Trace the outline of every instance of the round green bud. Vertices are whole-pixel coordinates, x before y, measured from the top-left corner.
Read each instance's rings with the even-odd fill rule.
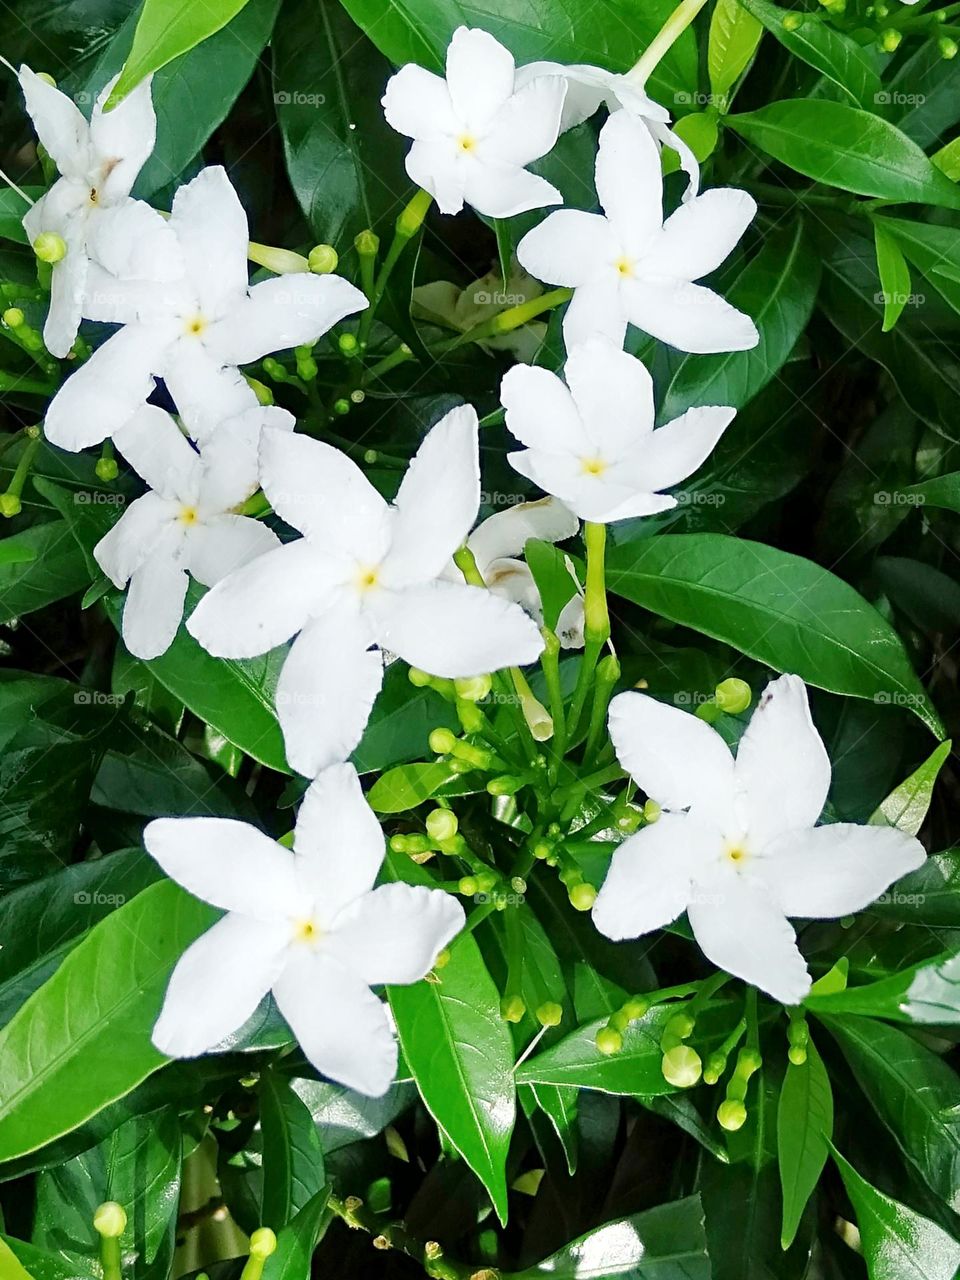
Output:
[[[622,1008],[621,1009],[614,1012],[610,1017],[608,1021],[609,1025],[621,1033],[627,1029],[630,1023],[630,1019]]]
[[[700,1080],[702,1073],[702,1064],[698,1052],[689,1045],[680,1045],[665,1053],[662,1060],[662,1073],[669,1083],[679,1088],[690,1088]]]
[[[333,411],[338,416],[346,416],[350,411],[351,406],[349,400],[341,397],[336,400],[333,405]]]
[[[288,377],[288,372],[284,366],[274,358],[268,356],[263,359],[262,364],[264,371],[269,377],[275,381],[282,382],[286,381]]]
[[[408,679],[414,686],[420,688],[429,686],[433,678],[429,673],[415,667],[410,667],[408,671]]]
[[[440,727],[431,732],[428,740],[431,751],[439,755],[449,754],[453,749],[457,740],[450,729]]]
[[[591,910],[596,900],[597,891],[592,884],[582,882],[570,888],[568,895],[570,901],[575,910],[585,912]]]
[[[95,472],[98,478],[106,483],[115,480],[118,474],[118,466],[114,458],[101,457],[97,462],[95,466]]]
[[[609,1056],[619,1052],[622,1048],[623,1043],[621,1034],[614,1028],[610,1026],[604,1026],[596,1033],[596,1047],[603,1054]]]
[[[41,80],[45,83],[54,88],[57,88],[57,82],[53,75],[44,71],[36,73],[37,78]]]
[[[458,820],[456,816],[450,809],[436,808],[427,815],[425,822],[427,832],[434,840],[448,840],[458,833]]]
[[[742,713],[749,707],[752,695],[750,687],[746,682],[741,679],[731,677],[723,681],[716,687],[715,694],[716,703],[720,710],[728,714],[735,715]]]
[[[23,325],[25,321],[25,316],[23,311],[17,307],[10,307],[5,310],[2,317],[4,325],[10,328],[16,329]]]
[[[504,996],[500,1003],[500,1012],[502,1020],[513,1023],[519,1023],[526,1013],[526,1006],[520,995]]]
[[[115,1201],[108,1201],[101,1204],[96,1210],[93,1217],[93,1225],[98,1234],[105,1238],[116,1238],[121,1236],[127,1225],[127,1215],[123,1207]]]
[[[659,803],[649,798],[644,804],[643,809],[643,816],[647,824],[651,824],[657,821],[660,817],[662,813],[662,809]]]
[[[407,851],[407,839],[405,835],[401,834],[396,834],[391,836],[389,842],[392,852],[403,853]]]
[[[483,712],[473,703],[458,697],[457,704],[457,710],[458,718],[465,733],[478,733],[484,724]]]
[[[11,518],[19,514],[22,508],[21,500],[19,496],[11,493],[0,494],[0,515]]]
[[[552,849],[550,845],[544,841],[539,841],[534,845],[533,852],[533,856],[538,860],[546,861],[552,855]]]
[[[52,232],[42,232],[33,243],[33,249],[36,256],[40,261],[51,265],[59,262],[65,257],[67,250],[66,242],[59,234]]]
[[[878,0],[874,7],[875,16],[880,19],[886,18],[889,14],[889,6],[881,0]]]
[[[475,702],[481,701],[489,695],[492,687],[492,679],[489,673],[473,677],[457,679],[453,682],[457,695],[466,701]]]
[[[803,1045],[797,1044],[789,1046],[788,1054],[789,1061],[796,1066],[801,1066],[805,1064],[807,1060],[807,1049]]]
[[[888,28],[881,32],[879,40],[880,46],[883,51],[889,53],[894,53],[902,42],[902,33],[893,28]]]
[[[379,457],[379,452],[375,449],[370,448],[370,449],[365,450],[363,457],[365,464],[371,466],[377,462]]]
[[[489,871],[480,871],[477,875],[477,880],[481,891],[485,892],[489,892],[494,888],[497,883],[498,878],[495,872]]]
[[[333,247],[327,244],[320,244],[311,249],[308,258],[308,266],[310,271],[315,274],[328,274],[335,271],[339,261],[337,252]]]
[[[434,962],[433,969],[440,970],[447,966],[451,957],[450,949],[444,947],[437,955]]]
[[[715,1051],[708,1056],[704,1065],[703,1074],[703,1080],[706,1085],[715,1085],[724,1073],[726,1066],[726,1057],[720,1051]]]
[[[944,59],[951,60],[957,56],[959,46],[956,41],[949,37],[943,36],[938,39],[937,43],[939,52]]]
[[[465,897],[474,897],[480,890],[480,886],[476,877],[467,875],[461,878],[458,883],[458,892]]]
[[[664,1033],[675,1035],[681,1040],[687,1038],[693,1031],[695,1024],[695,1019],[685,1013],[678,1013],[669,1018],[664,1028]]]
[[[277,1247],[277,1238],[272,1228],[262,1227],[255,1230],[250,1237],[250,1256],[258,1258],[265,1259],[274,1253]]]
[[[260,406],[266,407],[274,404],[274,397],[270,388],[260,381],[248,375],[244,375],[246,381],[253,391]]]
[[[738,1056],[737,1069],[738,1074],[752,1074],[760,1068],[762,1064],[762,1056],[758,1050],[750,1048],[742,1048]]]
[[[547,1027],[558,1026],[562,1019],[562,1007],[559,1003],[548,1001],[540,1005],[536,1010],[536,1017],[542,1026]]]
[[[793,32],[799,30],[803,23],[803,15],[795,12],[789,12],[783,17],[782,22],[783,29],[789,32]]]
[[[726,1099],[720,1105],[717,1111],[717,1119],[723,1129],[730,1132],[734,1132],[740,1129],[746,1121],[747,1115],[746,1109],[743,1103],[730,1099]]]
[[[649,1008],[648,1001],[638,997],[627,1001],[624,1005],[622,1010],[630,1022],[635,1021],[644,1017]]]
[[[341,353],[345,356],[352,357],[358,354],[360,349],[360,345],[355,335],[351,333],[342,333],[338,339],[338,346]]]
[[[380,243],[379,238],[371,229],[366,229],[358,233],[354,241],[355,248],[360,255],[365,256],[373,256],[378,252]]]

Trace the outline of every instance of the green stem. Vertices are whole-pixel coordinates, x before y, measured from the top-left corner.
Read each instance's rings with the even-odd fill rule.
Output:
[[[432,202],[432,196],[421,188],[412,198],[397,219],[394,236],[374,285],[369,307],[361,314],[358,331],[358,337],[361,347],[365,347],[376,311],[386,289],[391,273],[407,245],[419,230]]]
[[[523,325],[545,312],[552,310],[570,300],[574,294],[571,288],[557,288],[528,301],[509,308],[440,345],[437,352],[444,353],[471,343],[502,335]]]
[[[541,655],[541,663],[554,725],[554,733],[551,745],[552,754],[558,762],[563,758],[566,746],[566,727],[559,667],[559,659],[560,643],[555,633],[545,626],[541,632],[544,639],[544,649]]]
[[[121,1253],[120,1239],[116,1237],[101,1237],[100,1244],[100,1257],[103,1280],[122,1280]]]
[[[652,72],[659,64],[671,47],[693,21],[705,4],[707,0],[682,0],[668,19],[632,69],[627,74],[627,79],[642,88]]]
[[[606,725],[606,714],[613,691],[620,676],[620,666],[615,654],[609,654],[598,663],[594,694],[583,758],[586,764],[593,763],[600,747]]]
[[[412,349],[406,343],[402,343],[387,355],[369,367],[365,372],[363,379],[365,384],[374,379],[382,377],[396,367],[405,362],[415,359]]]
[[[586,547],[586,581],[584,603],[584,651],[568,723],[571,738],[575,738],[596,664],[603,647],[610,635],[609,618],[606,597],[604,560],[605,556],[606,525],[585,521],[584,536]]]

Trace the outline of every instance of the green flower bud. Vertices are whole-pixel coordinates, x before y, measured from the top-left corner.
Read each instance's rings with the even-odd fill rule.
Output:
[[[428,687],[432,679],[431,675],[415,667],[410,667],[408,671],[408,678],[410,683],[419,688]]]
[[[526,1006],[520,995],[505,996],[500,1003],[500,1012],[502,1020],[513,1023],[520,1023],[526,1012]]]
[[[730,1132],[734,1132],[740,1129],[746,1121],[747,1115],[746,1109],[743,1103],[726,1098],[720,1105],[717,1111],[717,1119],[723,1129]]]
[[[473,897],[481,890],[477,879],[473,876],[468,875],[461,878],[458,883],[458,892],[465,897]]]
[[[740,714],[749,707],[752,695],[750,687],[746,682],[740,679],[731,677],[723,681],[716,687],[715,694],[716,703],[722,712],[732,715]]]
[[[609,1056],[619,1052],[622,1048],[623,1043],[621,1034],[615,1029],[609,1026],[604,1026],[596,1033],[596,1047],[603,1054]]]
[[[690,1045],[679,1045],[665,1053],[662,1060],[662,1072],[668,1082],[679,1088],[689,1088],[696,1084],[702,1076],[702,1066],[700,1056]]]
[[[457,695],[464,700],[472,702],[479,702],[488,696],[492,688],[492,677],[488,674],[468,678],[456,679],[454,683]]]
[[[630,1023],[630,1019],[622,1007],[610,1016],[608,1024],[621,1033],[627,1029]]]
[[[371,229],[366,229],[358,233],[354,240],[354,245],[358,253],[362,256],[375,256],[379,250],[380,244],[379,238]]]
[[[274,404],[274,399],[272,391],[265,384],[254,378],[248,375],[243,375],[250,388],[253,390],[259,405],[264,406],[269,406]]]
[[[431,811],[427,816],[425,822],[426,829],[429,835],[436,840],[448,840],[458,833],[458,820],[455,814],[449,809],[438,808]]]
[[[807,1060],[807,1049],[803,1046],[798,1044],[796,1045],[791,1045],[788,1050],[788,1057],[790,1062],[796,1066],[801,1066],[805,1064]]]
[[[713,1085],[717,1083],[726,1069],[727,1058],[722,1052],[716,1051],[709,1055],[704,1065],[703,1074],[703,1080],[706,1085]]]
[[[456,706],[457,714],[462,728],[465,733],[478,733],[485,722],[483,712],[473,703],[457,696]]]
[[[338,339],[338,346],[340,351],[345,357],[352,358],[359,354],[360,349],[360,345],[355,335],[351,333],[342,333]]]
[[[559,1025],[562,1019],[562,1006],[558,1003],[549,1001],[542,1004],[537,1008],[535,1016],[542,1026],[547,1027],[551,1027]]]
[[[23,325],[25,321],[25,316],[23,311],[17,307],[10,307],[4,311],[2,317],[4,325],[10,328],[15,329]]]
[[[538,860],[546,861],[552,855],[552,848],[546,841],[539,841],[534,845],[533,852],[533,856]]]
[[[249,260],[272,271],[275,275],[307,272],[309,268],[308,259],[298,253],[282,248],[249,242],[247,255]]]
[[[123,1207],[115,1201],[107,1201],[98,1206],[94,1214],[93,1225],[98,1234],[105,1238],[116,1238],[121,1236],[127,1225],[127,1215]]]
[[[782,18],[782,25],[783,29],[789,32],[798,31],[803,24],[803,15],[796,12],[789,12]]]
[[[959,46],[956,41],[947,36],[943,36],[938,39],[937,43],[938,49],[942,57],[947,60],[951,60],[957,56]]]
[[[250,1256],[265,1259],[274,1253],[277,1247],[277,1238],[272,1229],[266,1227],[262,1227],[255,1230],[250,1237]]]
[[[33,243],[33,249],[36,256],[40,261],[51,265],[60,262],[65,256],[67,252],[67,246],[65,240],[59,234],[52,232],[44,232],[39,235]]]
[[[396,834],[391,836],[389,842],[392,852],[403,853],[407,851],[407,839],[405,835],[401,834]]]
[[[272,357],[267,357],[263,359],[262,363],[265,374],[275,381],[280,382],[285,382],[289,375],[287,369],[278,361]]]
[[[586,912],[592,909],[597,897],[597,891],[594,886],[586,882],[582,882],[573,886],[569,889],[568,896],[571,903],[575,910],[582,912]]]
[[[665,1034],[675,1035],[682,1040],[688,1037],[694,1029],[695,1021],[691,1016],[685,1013],[679,1013],[672,1016],[665,1025],[664,1030]]]
[[[746,1047],[739,1051],[736,1070],[738,1074],[749,1077],[762,1067],[762,1057],[758,1050]]]
[[[626,1002],[623,1007],[623,1011],[630,1021],[636,1021],[644,1017],[649,1008],[649,1003],[640,997],[636,997]]]
[[[486,785],[487,792],[492,796],[496,797],[513,795],[525,785],[526,778],[508,775],[502,775],[495,778],[490,779]]]
[[[4,493],[0,495],[0,515],[7,518],[12,518],[19,514],[22,508],[21,500],[18,495],[10,493]]]
[[[326,243],[313,247],[308,256],[308,269],[315,274],[329,274],[336,270],[338,263],[338,255],[335,249]]]
[[[649,799],[644,803],[643,810],[643,817],[648,824],[652,824],[660,818],[662,811],[660,804],[654,800]]]
[[[457,740],[451,730],[442,727],[434,730],[430,733],[428,741],[431,751],[439,755],[449,754],[453,750]]]
[[[902,42],[902,33],[893,28],[888,28],[881,32],[879,39],[880,46],[883,51],[889,53],[894,53]]]
[[[102,457],[97,461],[95,468],[95,472],[98,478],[106,483],[115,480],[118,474],[118,466],[114,458]]]

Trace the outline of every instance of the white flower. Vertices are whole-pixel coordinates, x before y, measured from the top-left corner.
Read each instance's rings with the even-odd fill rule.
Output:
[[[521,88],[535,78],[546,75],[562,76],[568,83],[559,131],[565,132],[593,116],[603,104],[611,114],[622,109],[643,122],[654,139],[677,153],[682,170],[688,175],[688,185],[685,200],[696,196],[699,184],[699,164],[692,150],[670,127],[670,114],[627,75],[611,72],[589,65],[566,65],[548,62],[534,62],[517,69],[517,89]]]
[[[188,621],[188,630],[215,656],[250,658],[299,635],[284,662],[277,689],[277,707],[290,764],[307,777],[349,754],[358,743],[382,683],[383,660],[376,645],[433,674],[446,677],[468,677],[535,660],[543,648],[540,632],[521,609],[480,588],[439,580],[476,519],[480,495],[477,415],[470,406],[452,409],[427,435],[404,477],[394,504],[388,504],[351,460],[334,447],[302,435],[264,431],[260,462],[262,488],[276,513],[305,536],[250,564],[209,591]]]
[[[164,410],[145,404],[114,438],[119,449],[152,490],[133,502],[93,551],[98,564],[118,588],[129,587],[122,618],[122,636],[130,653],[147,660],[164,653],[175,637],[182,617],[189,574],[208,587],[253,559],[279,546],[275,533],[258,521],[235,512],[257,487],[257,442],[263,421],[290,431],[294,419],[283,410],[258,408],[220,426],[207,448],[199,455]]]
[[[642,122],[623,110],[611,116],[602,129],[596,164],[596,186],[603,215],[573,210],[554,211],[523,237],[516,251],[522,266],[540,280],[575,289],[563,322],[567,349],[599,331],[622,347],[628,322],[682,351],[706,353],[753,348],[759,340],[754,322],[708,288],[692,283],[716,269],[732,251],[757,211],[755,202],[749,194],[730,188],[715,188],[685,202],[663,222],[660,151]]]
[[[566,386],[557,375],[538,367],[516,365],[502,378],[501,395],[508,429],[528,448],[507,455],[514,468],[566,504],[584,520],[601,523],[660,512],[677,506],[676,499],[658,492],[678,483],[699,468],[736,414],[733,408],[712,406],[693,408],[656,431],[652,378],[642,362],[599,336],[575,346],[565,363]]]
[[[897,829],[844,823],[815,827],[827,797],[831,775],[830,760],[811,719],[805,686],[797,676],[785,675],[768,685],[733,758],[719,733],[695,716],[636,692],[617,695],[610,706],[610,730],[620,763],[665,812],[655,824],[646,827],[618,847],[592,913],[598,929],[611,939],[633,938],[665,926],[685,911],[698,944],[712,963],[788,1004],[796,1004],[808,994],[812,982],[787,917],[836,918],[863,909],[897,879],[920,866],[926,856],[920,842]]]
[[[44,328],[45,345],[57,357],[66,357],[75,339],[82,313],[91,257],[117,274],[128,278],[173,279],[183,271],[173,233],[160,215],[143,202],[130,199],[130,191],[155,142],[156,120],[151,99],[150,78],[143,81],[109,113],[102,109],[117,79],[111,80],[97,98],[89,124],[73,100],[23,65],[18,78],[38,136],[62,176],[25,216],[22,223],[32,244],[43,233],[59,234],[67,245],[67,255],[53,266],[50,305]],[[139,250],[134,258],[115,251],[114,232],[121,219],[135,229]]]
[[[210,166],[176,192],[169,224],[176,234],[184,268],[183,278],[166,284],[117,279],[95,265],[90,268],[84,313],[91,319],[123,324],[65,383],[48,408],[44,431],[51,442],[72,451],[97,443],[119,430],[153,391],[155,377],[162,377],[192,435],[200,437],[227,416],[250,406],[251,390],[236,366],[260,359],[264,354],[315,341],[340,320],[368,305],[362,292],[335,275],[290,274],[248,286],[247,262],[248,230],[245,212],[223,168]],[[140,252],[135,224],[124,219],[114,227],[114,253],[133,256]]]
[[[447,51],[445,80],[413,63],[404,66],[389,81],[382,101],[387,122],[398,132],[414,140],[405,162],[410,178],[435,198],[441,213],[458,214],[466,202],[483,215],[502,218],[562,201],[562,195],[546,180],[525,170],[525,166],[546,154],[556,142],[567,82],[556,76],[541,77],[516,89],[514,57],[485,31],[460,27],[455,31]]]
[[[308,1060],[323,1074],[368,1096],[379,1096],[389,1088],[396,1072],[397,1048],[386,1008],[369,988],[378,984],[413,984],[430,971],[438,954],[464,926],[464,911],[454,897],[442,891],[394,883],[373,887],[384,856],[384,838],[379,823],[365,801],[353,766],[337,765],[317,778],[307,792],[297,818],[293,852],[244,822],[213,818],[160,819],[146,825],[144,845],[166,873],[195,895],[228,913],[188,948],[174,969],[153,1035],[155,1046],[172,1057],[191,1057],[206,1052],[244,1024],[270,990]]]

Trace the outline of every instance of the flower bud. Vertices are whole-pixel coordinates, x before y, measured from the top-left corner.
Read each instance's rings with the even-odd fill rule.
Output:
[[[327,244],[320,244],[311,249],[307,259],[309,271],[315,274],[328,274],[334,272],[338,265],[338,255],[335,249]]]
[[[722,1051],[714,1051],[708,1057],[704,1065],[703,1074],[703,1080],[706,1085],[713,1085],[717,1083],[726,1069],[727,1057]]]
[[[431,811],[426,817],[425,824],[427,832],[434,840],[448,840],[458,833],[458,821],[456,815],[449,809],[438,808]]]
[[[561,1022],[562,1016],[562,1006],[558,1003],[549,1001],[540,1005],[536,1011],[536,1017],[542,1026],[547,1027],[557,1026]]]
[[[502,1020],[512,1023],[520,1023],[526,1012],[526,1007],[522,998],[518,995],[512,995],[503,997],[500,1003],[500,1012]]]
[[[681,1040],[687,1038],[693,1031],[695,1024],[694,1018],[685,1013],[678,1013],[669,1018],[664,1028],[665,1033],[677,1036]]]
[[[20,496],[8,492],[0,494],[0,515],[7,518],[12,518],[19,514],[22,508]]]
[[[25,316],[23,311],[17,307],[10,307],[4,311],[2,317],[4,325],[10,328],[15,329],[23,325],[25,321]]]
[[[569,899],[575,910],[582,912],[591,910],[596,900],[597,892],[593,885],[586,882],[581,882],[571,887],[568,892]]]
[[[616,1029],[609,1026],[604,1026],[597,1031],[596,1038],[596,1047],[603,1054],[609,1056],[618,1052],[623,1048],[622,1036]]]
[[[716,687],[715,694],[716,703],[722,712],[732,715],[740,714],[749,707],[752,695],[750,687],[746,682],[741,679],[731,677],[723,681]]]
[[[250,1252],[251,1256],[265,1259],[274,1253],[277,1247],[277,1238],[273,1230],[267,1227],[262,1227],[255,1230],[250,1237]]]
[[[41,262],[52,265],[61,261],[67,253],[67,246],[65,240],[59,234],[52,232],[42,232],[33,243],[33,249],[36,256]]]
[[[458,718],[464,733],[476,733],[480,731],[485,722],[484,714],[475,703],[466,700],[458,696],[455,704]]]
[[[264,384],[258,380],[248,375],[243,375],[245,380],[253,391],[257,399],[259,405],[264,407],[274,405],[274,399],[272,391]]]
[[[101,457],[97,462],[95,466],[95,473],[99,479],[105,482],[109,482],[115,480],[118,474],[118,466],[114,458],[106,457]]]
[[[523,776],[507,775],[502,775],[487,781],[486,788],[488,794],[495,797],[512,796],[524,786],[527,780]]]
[[[947,36],[943,36],[938,39],[937,43],[938,49],[942,57],[947,60],[951,60],[956,57],[958,50],[958,45],[956,41]]]
[[[489,673],[468,678],[456,679],[454,683],[457,695],[466,701],[475,702],[481,701],[488,696],[492,688],[492,679]]]
[[[796,1066],[801,1066],[805,1064],[807,1060],[807,1051],[805,1047],[800,1045],[791,1045],[788,1050],[788,1056],[790,1063]]]
[[[121,1236],[127,1225],[127,1215],[123,1207],[115,1201],[107,1201],[98,1206],[94,1214],[93,1225],[98,1234],[105,1238],[116,1238]]]
[[[308,259],[299,253],[277,247],[250,242],[247,253],[248,259],[278,275],[292,273],[303,273],[309,270]]]
[[[453,749],[456,743],[455,735],[449,729],[440,727],[431,732],[428,740],[431,751],[439,755],[449,754]]]
[[[740,1129],[746,1121],[747,1115],[746,1109],[743,1103],[730,1099],[725,1099],[720,1105],[717,1111],[717,1119],[723,1129],[730,1132],[734,1132]]]
[[[644,804],[643,809],[643,817],[648,824],[654,823],[660,818],[662,811],[660,804],[652,799],[648,799]]]
[[[792,32],[799,30],[803,23],[803,14],[795,12],[789,12],[782,18],[782,26],[785,31]]]
[[[533,852],[534,859],[546,861],[552,854],[552,846],[546,842],[541,840],[534,845]]]
[[[338,416],[346,416],[350,411],[351,406],[349,400],[342,397],[336,400],[333,405],[333,411]]]
[[[649,1003],[645,1000],[639,997],[635,997],[625,1003],[623,1007],[623,1011],[631,1022],[636,1021],[644,1017],[649,1008]]]
[[[680,1088],[689,1088],[696,1084],[702,1076],[702,1066],[700,1056],[690,1045],[680,1045],[663,1054],[662,1071],[665,1078],[670,1084]]]
[[[458,883],[458,892],[465,897],[473,897],[481,890],[477,879],[473,876],[468,875],[461,878]]]
[[[879,40],[880,46],[883,51],[888,53],[892,53],[896,51],[902,41],[902,34],[897,30],[893,28],[889,28],[881,32]]]
[[[366,229],[358,233],[354,240],[354,244],[357,251],[361,256],[375,256],[379,249],[380,243],[379,238],[371,229]]]
[[[342,355],[348,358],[352,358],[358,355],[360,351],[360,345],[355,335],[351,333],[342,333],[338,339],[338,347]]]
[[[613,1013],[609,1019],[608,1024],[621,1033],[627,1029],[630,1023],[630,1018],[622,1007]]]

